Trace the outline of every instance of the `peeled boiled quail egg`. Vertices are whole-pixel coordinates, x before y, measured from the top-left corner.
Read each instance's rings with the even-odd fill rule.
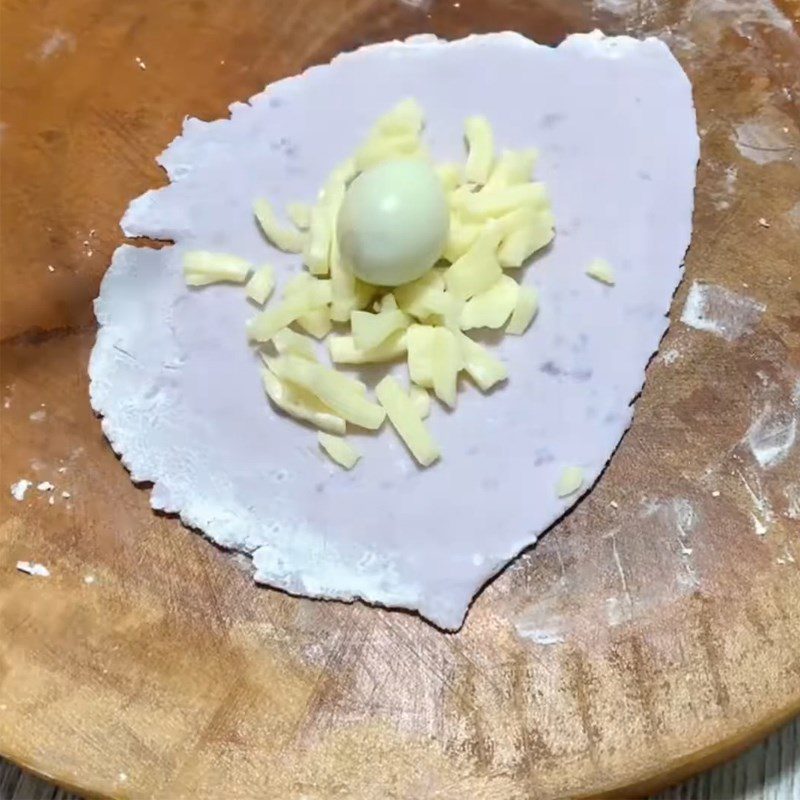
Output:
[[[416,280],[429,270],[441,256],[448,238],[449,209],[441,181],[430,164],[418,159],[397,159],[382,163],[361,173],[348,187],[338,216],[337,234],[340,251],[345,262],[357,278],[374,285],[397,286]]]

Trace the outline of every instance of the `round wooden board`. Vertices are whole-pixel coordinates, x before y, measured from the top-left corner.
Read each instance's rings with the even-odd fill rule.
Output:
[[[791,447],[800,401],[800,45],[797,2],[625,1],[495,0],[444,2],[369,0],[180,0],[141,2],[4,0],[2,11],[2,524],[0,534],[0,753],[83,792],[117,797],[226,798],[547,798],[593,795],[657,785],[721,758],[800,710],[800,446]],[[213,119],[269,82],[362,44],[429,30],[446,37],[513,28],[548,44],[598,26],[610,33],[661,34],[670,43],[693,81],[702,139],[693,243],[661,353],[650,365],[634,423],[597,487],[579,507],[483,591],[459,634],[445,635],[412,615],[363,606],[309,601],[254,586],[238,561],[168,517],[154,515],[111,451],[88,404],[86,366],[95,333],[91,302],[120,235],[117,223],[129,199],[164,180],[153,159],[177,133],[184,114]],[[722,299],[710,318],[748,309],[752,331],[700,331],[678,321],[693,281],[726,287],[745,299],[741,307]],[[18,503],[6,488],[21,477],[55,483],[55,492],[32,490]],[[14,570],[17,559],[42,562],[52,575],[41,579]]]

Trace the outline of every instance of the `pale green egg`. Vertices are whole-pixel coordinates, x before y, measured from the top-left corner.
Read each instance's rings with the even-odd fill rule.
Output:
[[[344,262],[360,280],[380,286],[398,286],[415,280],[428,271],[441,256],[447,241],[449,224],[449,209],[442,183],[431,165],[420,159],[399,159],[385,162],[360,174],[347,189],[337,222],[337,237]]]

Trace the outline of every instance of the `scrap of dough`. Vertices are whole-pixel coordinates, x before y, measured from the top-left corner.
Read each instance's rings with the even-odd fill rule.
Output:
[[[95,306],[100,328],[90,364],[92,405],[104,418],[102,428],[136,481],[152,482],[152,507],[174,514],[221,545],[252,556],[256,581],[300,595],[352,599],[413,609],[445,629],[459,628],[474,593],[563,514],[578,494],[559,500],[554,490],[564,464],[581,463],[587,488],[594,482],[632,419],[631,401],[641,389],[648,360],[659,344],[689,238],[698,143],[689,81],[663,42],[583,35],[570,36],[555,50],[506,32],[446,43],[429,37],[366,47],[272,86],[246,103],[233,104],[229,121],[185,120],[183,132],[159,159],[173,182],[134,201],[122,220],[126,235],[171,238],[176,244],[158,250],[124,245],[116,251]],[[299,270],[298,257],[272,251],[247,208],[266,193],[280,210],[299,198],[312,199],[329,173],[357,148],[387,106],[413,96],[427,110],[426,135],[435,164],[463,159],[463,122],[477,112],[492,122],[497,152],[534,146],[541,152],[535,176],[547,185],[555,216],[571,229],[531,265],[524,278],[539,290],[541,306],[534,328],[524,337],[507,336],[484,351],[507,367],[512,379],[497,385],[490,397],[469,388],[460,393],[458,414],[448,414],[435,402],[428,422],[446,456],[434,469],[417,469],[393,437],[358,437],[368,469],[335,472],[311,454],[294,421],[269,413],[253,353],[241,330],[254,310],[241,291],[224,285],[193,292],[183,282],[181,258],[189,250],[226,248],[256,265],[272,259],[280,287]],[[581,267],[599,253],[627,270],[613,292],[598,292]],[[295,159],[267,145],[282,136],[295,144]],[[408,367],[401,363],[379,366],[400,378],[405,393]],[[549,361],[558,364],[560,372],[541,370]],[[612,175],[611,182],[588,179],[593,175]],[[613,220],[597,211],[613,207]]]
[[[16,561],[16,569],[29,575],[40,577],[50,577],[50,572],[47,567],[38,563],[26,561]]]

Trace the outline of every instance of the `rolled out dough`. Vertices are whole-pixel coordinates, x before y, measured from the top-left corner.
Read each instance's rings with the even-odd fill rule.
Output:
[[[92,406],[103,416],[103,430],[136,482],[152,482],[152,508],[173,512],[222,546],[252,555],[256,581],[306,596],[347,599],[413,609],[443,629],[458,629],[475,592],[568,509],[578,497],[557,498],[556,486],[565,466],[582,467],[586,487],[592,486],[630,423],[646,364],[660,341],[690,235],[698,144],[690,83],[663,42],[573,34],[554,50],[505,32],[446,43],[429,36],[366,47],[273,85],[247,102],[231,105],[231,117],[208,123],[188,118],[181,134],[159,158],[172,183],[133,200],[121,224],[127,235],[174,239],[174,246],[156,249],[123,245],[116,251],[95,305],[100,328],[90,364]],[[297,256],[278,254],[262,238],[251,216],[252,199],[265,195],[279,208],[293,201],[312,202],[326,174],[353,152],[375,119],[403,97],[416,97],[427,112],[426,140],[437,161],[461,160],[463,121],[478,113],[491,119],[499,148],[539,148],[537,176],[548,185],[557,222],[557,241],[520,275],[540,293],[540,315],[525,336],[504,338],[493,350],[510,364],[510,381],[487,397],[472,387],[460,393],[456,414],[435,406],[428,422],[444,453],[441,463],[427,471],[416,467],[393,432],[353,437],[364,461],[352,473],[339,470],[319,453],[315,435],[277,413],[265,400],[254,355],[245,338],[244,323],[254,313],[240,287],[218,286],[193,291],[184,286],[180,262],[186,249],[207,249],[276,264],[279,287],[301,268]],[[586,266],[598,256],[615,265],[616,287],[605,286],[585,276]]]

